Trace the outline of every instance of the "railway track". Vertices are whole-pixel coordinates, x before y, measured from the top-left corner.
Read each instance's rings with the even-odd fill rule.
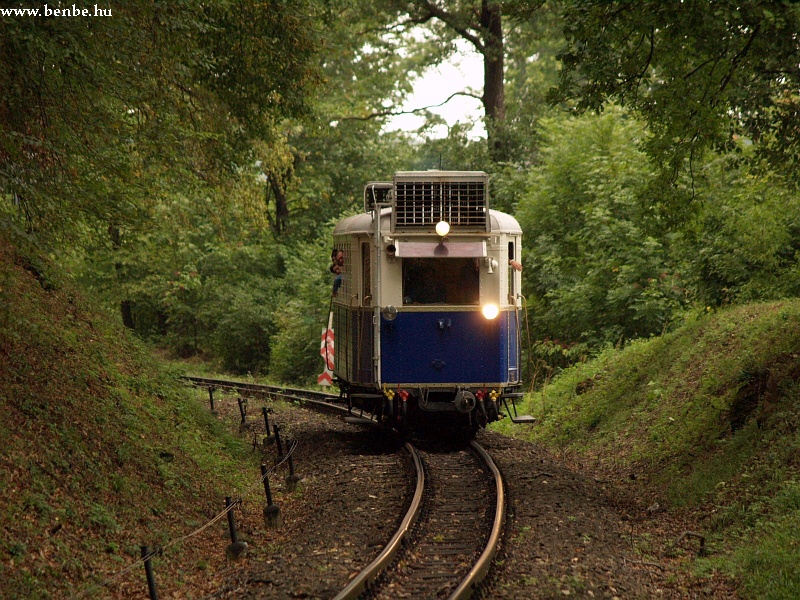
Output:
[[[338,410],[347,409],[341,405],[332,404],[339,400],[338,395],[304,389],[228,380],[190,376],[183,376],[183,379],[197,386],[214,390],[218,389],[260,395],[280,397],[290,400],[297,400],[310,402],[322,405],[327,405]]]
[[[406,444],[416,467],[416,486],[411,503],[397,530],[382,551],[335,596],[336,600],[363,598],[373,599],[446,597],[452,600],[470,597],[489,569],[500,539],[505,518],[505,502],[504,485],[499,471],[488,453],[474,440],[468,446],[436,440]],[[317,407],[347,412],[347,408],[333,403],[339,396],[305,390],[215,379],[186,377],[194,385],[303,401]]]
[[[406,543],[387,569],[377,570],[371,564],[339,594],[335,599],[366,598],[378,600],[401,598],[448,598],[452,600],[470,597],[490,567],[505,522],[505,503],[502,479],[491,458],[479,444],[472,442],[469,449],[456,449],[444,447],[412,448],[424,473],[420,478],[424,489],[419,488],[408,514],[415,510],[417,518]]]

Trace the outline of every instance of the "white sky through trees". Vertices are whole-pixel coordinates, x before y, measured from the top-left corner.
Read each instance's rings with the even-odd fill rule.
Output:
[[[456,92],[465,91],[479,96],[482,92],[483,84],[483,58],[464,41],[457,42],[459,51],[444,62],[437,66],[429,68],[414,84],[414,91],[408,97],[401,109],[407,111],[440,104]],[[486,133],[483,121],[483,107],[480,99],[459,95],[451,98],[446,104],[429,110],[441,116],[449,126],[459,123],[474,123],[469,138],[486,138]],[[415,114],[405,114],[392,117],[385,127],[387,131],[400,130],[413,132],[423,125],[424,118]],[[447,128],[440,124],[427,133],[431,137],[438,138],[447,137]]]

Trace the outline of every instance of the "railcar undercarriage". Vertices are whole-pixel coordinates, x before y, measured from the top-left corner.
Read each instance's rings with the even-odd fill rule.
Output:
[[[402,386],[386,387],[379,389],[351,386],[339,380],[340,396],[351,411],[373,415],[381,423],[401,431],[430,422],[448,425],[453,428],[474,433],[480,428],[485,428],[488,424],[505,418],[507,414],[515,422],[533,422],[531,417],[517,417],[515,400],[521,396],[516,387],[498,388],[470,388],[464,387],[438,388]]]

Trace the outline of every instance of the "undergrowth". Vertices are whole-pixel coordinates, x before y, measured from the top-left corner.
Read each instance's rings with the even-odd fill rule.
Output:
[[[745,598],[800,598],[800,437],[800,300],[733,307],[688,321],[681,329],[657,338],[635,342],[620,350],[610,349],[567,370],[541,390],[527,398],[522,410],[536,416],[540,422],[530,431],[503,424],[497,427],[507,433],[545,444],[554,450],[580,457],[582,462],[621,480],[635,477],[641,490],[657,497],[667,506],[704,515],[707,532],[717,543],[719,552],[696,563],[699,569],[720,569],[740,581]]]

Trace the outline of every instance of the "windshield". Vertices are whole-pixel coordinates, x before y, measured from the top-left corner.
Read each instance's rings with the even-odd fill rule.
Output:
[[[403,305],[441,304],[477,305],[479,301],[479,264],[476,258],[403,258]]]

